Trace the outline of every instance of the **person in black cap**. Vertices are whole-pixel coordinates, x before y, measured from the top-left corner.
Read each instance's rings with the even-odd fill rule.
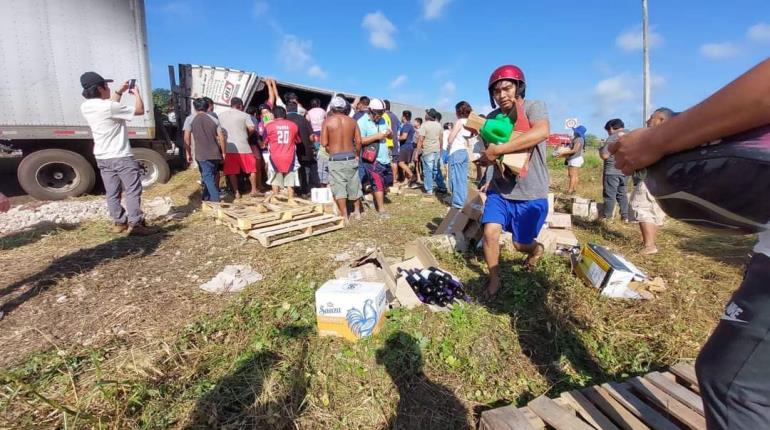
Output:
[[[94,142],[93,152],[104,184],[109,213],[115,224],[113,232],[117,233],[126,232],[130,235],[143,235],[152,234],[156,230],[146,227],[141,209],[141,200],[142,190],[140,169],[138,163],[134,160],[129,142],[126,122],[145,113],[144,106],[138,87],[129,88],[129,81],[125,82],[112,94],[108,85],[113,80],[105,78],[94,72],[86,72],[79,77],[83,88],[82,96],[87,100],[81,104],[81,112],[91,129]],[[118,103],[126,90],[134,97],[134,107]],[[121,197],[125,199],[125,209],[121,203]]]

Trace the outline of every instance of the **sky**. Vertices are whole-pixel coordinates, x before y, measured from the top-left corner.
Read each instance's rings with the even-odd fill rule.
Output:
[[[642,126],[642,99],[641,0],[519,1],[408,0],[387,2],[341,1],[216,0],[146,0],[148,39],[153,87],[168,88],[168,65],[199,64],[246,70],[296,83],[449,110],[460,100],[468,101],[479,113],[491,110],[487,89],[488,76],[498,65],[515,64],[522,68],[527,79],[527,98],[544,100],[549,108],[552,132],[565,132],[564,119],[574,117],[592,133],[604,137],[603,125],[609,118],[622,118],[629,128]],[[770,0],[649,0],[652,107],[666,106],[680,112],[698,102],[770,55]]]

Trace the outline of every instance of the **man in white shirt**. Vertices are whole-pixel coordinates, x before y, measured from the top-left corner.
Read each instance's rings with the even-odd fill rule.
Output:
[[[85,72],[80,78],[83,90],[82,94],[87,100],[81,104],[81,112],[91,128],[94,144],[93,152],[104,184],[109,213],[115,224],[112,232],[119,233],[127,231],[129,235],[148,235],[156,232],[146,226],[141,208],[141,199],[142,189],[139,165],[134,159],[129,142],[126,121],[144,114],[144,105],[137,87],[129,88],[129,81],[124,82],[112,95],[108,83],[114,81],[105,79],[95,72]],[[126,91],[133,95],[135,102],[133,107],[118,103]],[[121,204],[121,197],[125,198],[125,209]]]

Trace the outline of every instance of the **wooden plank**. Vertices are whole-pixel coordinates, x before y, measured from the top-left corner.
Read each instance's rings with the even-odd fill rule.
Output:
[[[659,372],[652,372],[644,377],[672,397],[698,412],[702,417],[704,413],[702,400],[697,394],[683,386],[671,381]]]
[[[642,422],[620,404],[605,390],[601,387],[595,386],[580,391],[584,395],[621,428],[627,430],[647,430],[650,428]]]
[[[601,430],[618,430],[618,427],[616,426],[600,411],[586,398],[582,394],[575,390],[572,391],[561,393],[561,398],[563,399],[574,408],[581,417],[595,428]]]
[[[557,430],[592,430],[594,429],[579,418],[575,416],[572,412],[558,405],[557,403],[545,396],[541,396],[528,403],[528,407],[549,425]]]
[[[523,412],[512,406],[504,406],[506,407],[496,408],[482,412],[479,424],[479,430],[535,430]]]
[[[322,215],[306,220],[296,221],[262,229],[252,230],[249,232],[249,236],[253,237],[259,241],[264,247],[271,247],[340,229],[344,228],[344,220],[340,217],[329,215]]]
[[[546,423],[529,408],[526,406],[519,408],[519,409],[529,421],[531,426],[535,427],[537,429],[546,429]]]
[[[690,384],[692,389],[697,392],[699,392],[697,377],[693,364],[680,362],[670,367],[669,371],[678,377]]]
[[[633,414],[655,430],[679,430],[679,427],[677,426],[633,394],[623,385],[616,383],[604,384],[601,385],[607,392]]]
[[[639,377],[635,377],[627,381],[634,391],[639,393],[643,398],[665,410],[684,424],[690,429],[699,430],[705,430],[706,426],[704,417],[700,416],[696,412],[662,391],[649,381]]]

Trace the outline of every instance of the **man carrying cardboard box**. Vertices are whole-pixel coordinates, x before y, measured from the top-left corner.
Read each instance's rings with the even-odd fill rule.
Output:
[[[490,184],[481,222],[484,228],[483,248],[489,271],[489,280],[486,292],[488,296],[495,296],[500,287],[499,266],[499,237],[503,230],[511,232],[515,249],[528,254],[525,264],[530,270],[544,253],[544,247],[535,240],[545,221],[548,211],[547,201],[549,178],[546,162],[546,139],[549,134],[549,121],[545,102],[534,100],[525,100],[525,78],[520,68],[514,65],[505,65],[496,69],[490,77],[488,87],[491,104],[500,106],[486,117],[493,118],[502,113],[514,121],[529,121],[530,128],[516,136],[507,143],[487,146],[480,154],[479,162],[483,165],[492,165],[499,156],[530,149],[532,153],[526,176],[503,175],[501,169],[495,169],[494,176]]]

